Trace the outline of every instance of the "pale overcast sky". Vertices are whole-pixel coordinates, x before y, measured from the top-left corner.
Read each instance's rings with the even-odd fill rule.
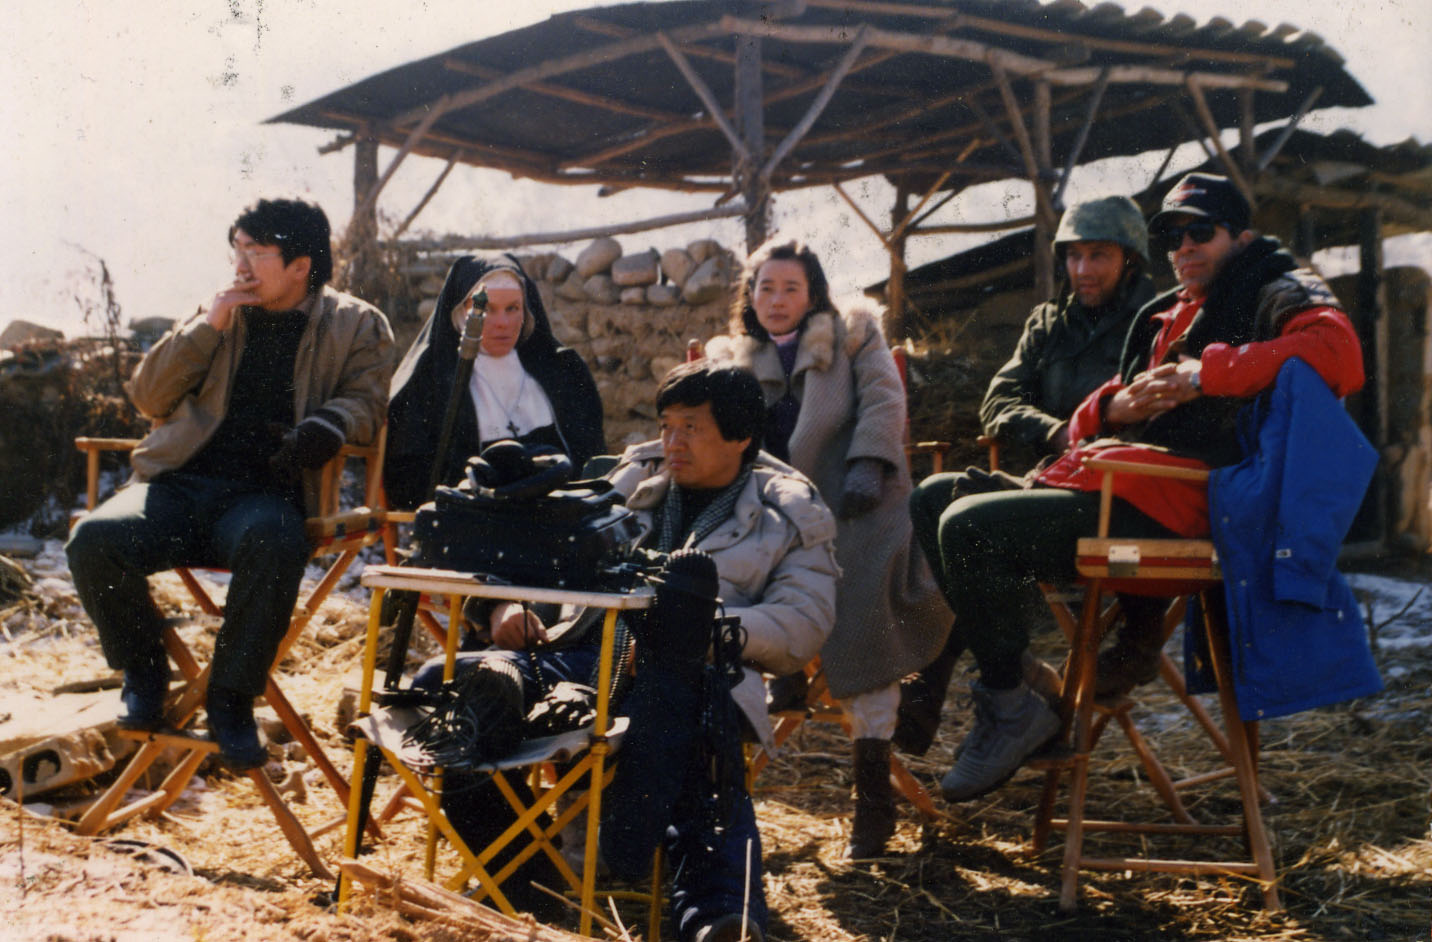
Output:
[[[393,66],[593,3],[544,0],[515,4],[467,0],[267,0],[146,0],[145,4],[73,0],[10,0],[0,36],[0,127],[7,141],[0,162],[0,213],[5,264],[0,285],[0,326],[18,317],[79,331],[77,292],[92,294],[93,258],[107,260],[126,318],[184,315],[229,278],[223,234],[237,210],[260,194],[302,193],[322,203],[339,229],[351,211],[351,150],[321,158],[316,151],[333,133],[259,123],[281,111]],[[1432,136],[1432,4],[1425,0],[1264,0],[1256,5],[1220,0],[1145,0],[1162,13],[1293,24],[1322,35],[1377,102],[1372,108],[1315,112],[1302,126],[1321,131],[1350,126],[1378,144]],[[709,205],[709,197],[632,192],[601,201],[584,189],[513,183],[504,173],[457,171],[418,222],[418,228],[511,235],[637,218]],[[843,292],[882,274],[883,264],[871,235],[827,192],[777,197],[776,225],[796,236],[801,226],[817,229]],[[403,218],[441,168],[435,160],[409,159],[387,190],[379,209]],[[739,223],[723,222],[621,238],[628,250],[675,245],[708,234],[739,248]],[[983,188],[949,207],[975,218],[1025,213],[1021,198]],[[912,265],[944,255],[953,243],[924,238],[912,246]],[[1073,186],[1070,196],[1120,184],[1096,168]],[[888,214],[888,194],[878,181],[864,187],[870,212]]]

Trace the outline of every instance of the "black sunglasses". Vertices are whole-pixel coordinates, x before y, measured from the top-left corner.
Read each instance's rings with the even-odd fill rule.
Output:
[[[1184,224],[1167,228],[1154,237],[1159,250],[1165,252],[1175,252],[1182,244],[1185,233],[1189,236],[1195,244],[1206,244],[1214,238],[1219,223],[1204,219],[1194,221]]]

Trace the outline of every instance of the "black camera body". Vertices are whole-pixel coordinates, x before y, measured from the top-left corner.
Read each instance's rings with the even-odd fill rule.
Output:
[[[506,468],[485,460],[496,444],[469,462],[467,479],[456,487],[437,487],[433,501],[420,507],[415,516],[413,535],[417,550],[413,560],[416,565],[480,573],[519,585],[588,590],[609,590],[616,587],[617,569],[630,558],[643,532],[634,514],[622,504],[622,496],[603,480],[568,482],[561,472],[565,457],[538,455],[525,465]]]

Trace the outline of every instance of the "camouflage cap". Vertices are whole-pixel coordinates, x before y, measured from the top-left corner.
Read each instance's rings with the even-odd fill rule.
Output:
[[[1136,254],[1147,264],[1149,257],[1148,232],[1141,212],[1136,204],[1126,196],[1109,196],[1075,204],[1065,211],[1053,240],[1056,247],[1073,242],[1088,241],[1101,241],[1112,242]]]

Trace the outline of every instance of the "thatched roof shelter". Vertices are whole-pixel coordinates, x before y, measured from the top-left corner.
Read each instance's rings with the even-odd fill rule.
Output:
[[[1362,106],[1371,100],[1321,38],[1292,26],[1213,19],[1199,27],[1191,17],[1066,0],[947,0],[921,3],[880,0],[682,0],[614,5],[555,15],[544,22],[464,45],[365,79],[271,119],[340,131],[330,150],[357,143],[355,232],[373,237],[376,195],[410,152],[500,170],[546,182],[709,192],[713,208],[607,229],[620,232],[723,216],[745,216],[748,245],[765,238],[771,193],[883,175],[895,182],[898,198],[889,230],[871,223],[890,254],[898,288],[906,240],[937,203],[973,183],[1015,177],[1035,183],[1037,227],[1051,228],[1072,168],[1083,161],[1165,147],[1234,126],[1251,138],[1254,124],[1298,116],[1314,106]],[[599,231],[524,235],[488,233],[451,243],[454,248],[565,241]],[[385,173],[377,173],[377,145],[398,148]],[[1042,250],[1035,264],[1042,280],[1052,280],[1050,261]],[[995,220],[973,228],[1008,228],[1009,220]]]

